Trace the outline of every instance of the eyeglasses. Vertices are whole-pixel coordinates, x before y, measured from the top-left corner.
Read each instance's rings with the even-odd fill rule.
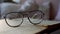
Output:
[[[19,27],[23,22],[23,18],[26,18],[27,17],[30,23],[34,25],[40,24],[43,20],[44,14],[42,11],[38,10],[32,10],[34,11],[29,11],[21,12],[23,11],[19,12],[12,12],[8,13],[4,16],[6,24],[11,27]]]

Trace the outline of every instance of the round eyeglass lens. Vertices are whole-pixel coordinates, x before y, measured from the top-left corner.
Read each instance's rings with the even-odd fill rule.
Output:
[[[23,15],[19,13],[10,13],[6,15],[6,20],[5,18],[7,25],[12,26],[18,26],[22,24],[23,20]]]
[[[33,24],[38,24],[42,22],[43,20],[43,13],[39,11],[34,11],[36,12],[32,12],[30,15],[32,16],[29,17],[29,21]]]

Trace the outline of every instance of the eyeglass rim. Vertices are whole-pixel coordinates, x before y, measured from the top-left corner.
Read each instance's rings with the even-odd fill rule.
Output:
[[[19,27],[23,22],[23,18],[22,16],[22,21],[19,25],[13,26],[9,25],[6,19],[6,16],[11,13],[18,13],[20,12],[12,12],[8,13],[7,13],[4,17],[6,24],[10,27]],[[23,16],[22,13],[21,15]]]
[[[38,23],[33,23],[28,16],[28,20],[29,20],[31,24],[35,25],[40,24],[43,20],[45,18],[43,18],[45,14],[40,10],[34,10],[36,11],[40,11],[43,15],[42,20]]]

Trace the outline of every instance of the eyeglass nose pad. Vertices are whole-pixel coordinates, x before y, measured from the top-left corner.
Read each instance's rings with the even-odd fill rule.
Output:
[[[1,16],[2,20],[3,19],[7,18],[5,16]]]
[[[2,18],[7,18],[5,16]]]

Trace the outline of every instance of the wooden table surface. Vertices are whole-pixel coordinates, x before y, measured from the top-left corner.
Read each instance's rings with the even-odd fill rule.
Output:
[[[41,23],[42,24],[37,25],[33,25],[30,23],[28,23],[30,22],[26,19],[25,18],[23,23],[20,27],[14,28],[10,27],[6,24],[4,19],[1,19],[0,22],[0,34],[34,34],[41,31],[46,29],[48,27],[44,27],[46,26],[55,24],[60,23],[60,21],[48,21],[46,20]]]

